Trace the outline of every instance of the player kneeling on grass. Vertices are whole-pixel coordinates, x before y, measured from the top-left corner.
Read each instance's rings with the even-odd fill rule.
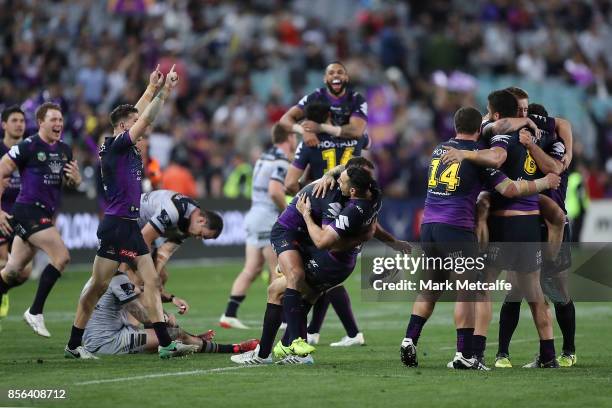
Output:
[[[111,280],[107,289],[98,302],[85,329],[83,340],[84,346],[90,353],[105,354],[123,354],[145,352],[154,353],[158,351],[159,341],[155,331],[151,327],[151,322],[144,307],[138,299],[143,290],[134,284],[129,275],[118,271]],[[218,344],[212,341],[215,332],[210,331],[197,335],[190,334],[178,326],[175,317],[170,314],[165,314],[168,333],[173,340],[189,346],[189,350],[186,354],[197,352],[202,353],[243,353],[254,349],[259,342],[254,339],[235,344]],[[84,292],[91,283],[91,279],[85,284]],[[138,278],[132,274],[132,279],[137,282]],[[140,327],[142,323],[145,328]]]

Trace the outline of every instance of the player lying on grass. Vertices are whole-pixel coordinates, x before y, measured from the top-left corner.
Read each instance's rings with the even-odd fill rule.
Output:
[[[348,199],[345,203],[336,194],[336,189],[324,199],[314,197],[312,184],[304,188],[292,202],[291,207],[298,212],[293,218],[306,226],[306,231],[293,231],[291,237],[281,231],[282,222],[287,221],[288,217],[281,217],[273,230],[272,241],[275,250],[282,255],[290,246],[292,251],[298,251],[304,276],[298,283],[299,292],[286,290],[287,284],[286,275],[274,281],[268,289],[268,302],[265,315],[261,343],[261,347],[252,352],[236,356],[231,360],[239,364],[268,364],[272,362],[271,353],[276,333],[280,325],[283,307],[288,320],[291,316],[297,323],[296,327],[288,324],[286,335],[275,347],[275,356],[283,357],[282,364],[308,364],[313,362],[311,354],[315,349],[303,340],[306,330],[306,316],[311,304],[325,291],[342,283],[353,271],[361,244],[373,236],[376,225],[376,217],[380,204],[380,194],[369,172],[362,167],[350,166],[339,177],[339,186],[340,194]],[[286,301],[288,291],[292,298],[291,303]],[[280,270],[284,273],[283,263]]]
[[[121,354],[145,352],[153,353],[158,351],[159,341],[154,330],[150,327],[151,323],[146,310],[139,300],[143,287],[134,284],[140,279],[133,275],[129,275],[118,271],[112,279],[106,291],[98,302],[86,327],[83,338],[84,346],[90,353],[103,354]],[[258,340],[249,340],[236,344],[218,344],[212,341],[215,332],[210,331],[199,335],[193,335],[179,327],[173,315],[164,313],[167,323],[169,336],[174,340],[188,346],[188,350],[185,354],[196,352],[203,353],[242,353],[253,349],[258,345]],[[91,278],[86,284],[83,291],[91,284]]]
[[[201,240],[217,238],[221,234],[223,227],[223,219],[218,213],[201,209],[199,203],[193,199],[171,190],[156,190],[141,195],[138,223],[145,243],[151,250],[155,267],[161,279],[161,296],[162,302],[171,302],[179,308],[179,314],[188,313],[189,305],[185,300],[174,296],[166,291],[165,287],[168,277],[166,266],[169,260],[187,238],[193,238]],[[125,272],[125,263],[119,267]],[[135,268],[132,262],[131,266]]]
[[[517,197],[531,195],[549,188],[557,188],[560,179],[554,173],[533,181],[513,181],[501,172],[497,170],[480,167],[468,161],[464,161],[461,165],[454,163],[447,165],[441,164],[441,158],[450,148],[468,152],[478,150],[478,141],[480,134],[481,115],[475,108],[467,107],[457,110],[454,119],[456,137],[440,144],[433,150],[428,178],[428,188],[421,230],[421,241],[426,258],[453,258],[476,259],[478,255],[478,243],[474,233],[476,200],[479,193],[485,187],[493,188],[505,197]],[[455,357],[448,367],[459,369],[489,370],[472,354],[472,338],[475,326],[474,293],[461,289],[457,294],[457,301],[454,314],[457,333],[457,348]],[[424,325],[433,312],[436,303],[442,293],[441,291],[423,291],[418,294],[400,350],[401,360],[407,366],[414,367],[418,366],[417,351],[417,344]],[[444,281],[449,280],[475,278],[470,270],[460,274],[452,270],[426,270],[424,280]]]

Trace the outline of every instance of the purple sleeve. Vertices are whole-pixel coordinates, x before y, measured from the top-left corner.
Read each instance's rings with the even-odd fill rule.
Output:
[[[130,131],[125,131],[125,132],[116,137],[111,146],[111,150],[117,151],[124,150],[134,145],[134,144],[130,137],[129,132]]]
[[[490,147],[499,147],[505,149],[503,150],[507,150],[509,145],[510,137],[512,136],[506,135],[496,135],[490,138]]]
[[[487,168],[482,170],[483,180],[484,186],[487,188],[493,188],[508,178],[502,171],[495,169],[491,168]]]
[[[357,93],[355,95],[355,100],[352,113],[351,112],[351,116],[356,116],[361,118],[367,121],[368,117],[368,106],[367,102],[361,94]]]
[[[550,156],[557,160],[561,161],[566,152],[566,148],[563,142],[559,139],[549,145],[545,152]]]
[[[293,162],[292,161],[292,166],[297,168],[303,170],[305,169],[307,164],[308,164],[308,157],[306,150],[303,145],[303,142],[300,142],[296,150]]]
[[[29,158],[32,144],[30,139],[26,139],[16,145],[12,146],[9,150],[7,154],[20,169],[25,166]]]
[[[349,236],[355,234],[358,228],[360,228],[363,224],[363,213],[358,210],[356,206],[352,204],[348,204],[340,213],[335,219],[333,224],[329,224],[339,235],[341,237]]]

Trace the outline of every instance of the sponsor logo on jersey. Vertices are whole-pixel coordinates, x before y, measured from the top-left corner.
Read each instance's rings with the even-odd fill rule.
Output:
[[[119,255],[123,257],[128,257],[126,258],[134,259],[137,257],[137,253],[138,252],[125,249],[121,249],[119,252]]]
[[[43,152],[39,152],[37,155],[37,159],[42,162],[44,162],[46,159],[46,154]]]
[[[339,215],[335,222],[336,229],[337,228],[342,230],[346,230],[347,227],[349,227],[349,220],[347,216],[343,215]]]
[[[337,217],[342,209],[342,205],[341,204],[337,202],[334,202],[329,204],[329,211],[332,217],[335,218]]]
[[[50,169],[53,174],[59,174],[61,171],[63,166],[63,162],[59,161],[50,161],[48,165]],[[42,153],[43,155],[45,154],[43,153]]]

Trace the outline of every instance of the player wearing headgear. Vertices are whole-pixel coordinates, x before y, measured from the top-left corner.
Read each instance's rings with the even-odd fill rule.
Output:
[[[73,158],[70,146],[60,140],[63,129],[63,115],[59,106],[48,101],[39,106],[35,114],[39,128],[38,133],[12,146],[8,153],[0,160],[0,179],[7,179],[17,170],[21,177],[21,187],[10,216],[4,209],[0,211],[0,230],[6,237],[15,232],[9,259],[0,273],[0,297],[10,289],[23,283],[29,276],[31,269],[27,267],[35,253],[36,249],[41,249],[49,256],[50,262],[43,270],[33,304],[23,314],[24,319],[35,332],[44,337],[51,337],[44,323],[43,308],[48,295],[59,278],[70,259],[68,251],[57,229],[53,223],[53,217],[59,205],[62,185],[77,186],[81,183],[81,176],[76,162]],[[4,193],[3,185],[0,194]]]

